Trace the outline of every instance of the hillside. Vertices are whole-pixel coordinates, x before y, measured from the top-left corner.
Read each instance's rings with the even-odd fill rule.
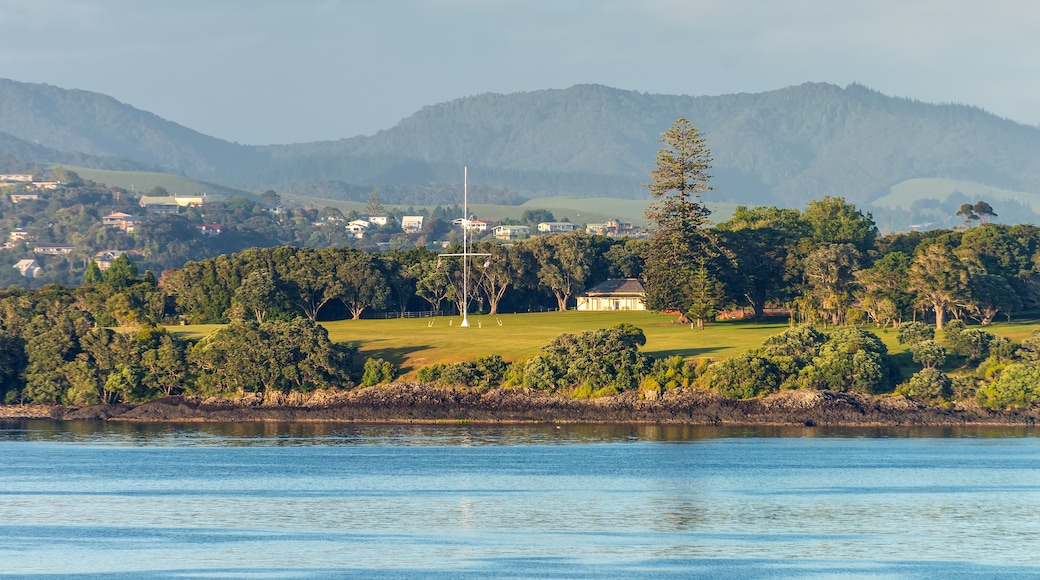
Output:
[[[950,179],[997,189],[1040,194],[1040,130],[1002,119],[969,105],[937,105],[886,96],[859,85],[806,84],[764,93],[711,96],[654,95],[593,85],[509,94],[483,94],[428,106],[389,129],[371,135],[326,142],[249,147],[212,138],[99,94],[0,79],[0,131],[50,150],[35,152],[34,162],[59,162],[51,157],[71,154],[122,157],[205,181],[254,190],[270,187],[289,193],[356,201],[373,185],[380,185],[387,203],[442,203],[468,164],[472,183],[486,188],[488,202],[518,204],[526,198],[561,196],[641,199],[659,136],[677,118],[684,115],[704,132],[714,156],[714,190],[707,200],[797,206],[824,195],[841,195],[860,205],[887,196],[894,185],[918,179]],[[0,156],[12,148],[0,138]]]

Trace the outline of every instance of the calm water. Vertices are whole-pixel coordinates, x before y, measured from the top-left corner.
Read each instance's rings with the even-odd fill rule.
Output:
[[[1028,430],[864,430],[571,426],[150,425],[27,421],[0,423],[0,574],[28,577],[168,578],[427,577],[450,578],[519,577],[557,578],[820,577],[919,578],[1040,576],[1040,438]]]

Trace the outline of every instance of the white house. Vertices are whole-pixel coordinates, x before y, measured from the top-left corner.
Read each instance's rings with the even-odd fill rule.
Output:
[[[389,216],[383,215],[379,216],[370,216],[366,219],[372,224],[380,226],[386,226],[389,220]]]
[[[537,224],[537,229],[539,233],[559,233],[570,232],[575,229],[575,225],[569,222],[542,222]]]
[[[24,259],[15,263],[13,267],[19,271],[21,275],[27,278],[35,278],[42,270],[42,269],[37,261],[33,259]]]
[[[424,221],[424,216],[418,215],[420,216],[402,216],[401,225],[402,229],[407,233],[418,233],[422,229]]]
[[[351,221],[345,226],[346,230],[352,234],[355,238],[359,239],[363,238],[365,233],[373,224],[367,220],[361,219],[357,219]]]
[[[596,311],[645,310],[645,290],[639,279],[609,279],[587,291],[582,295],[577,297],[577,310]]]
[[[494,236],[499,239],[514,239],[520,237],[525,237],[530,235],[530,227],[521,225],[501,225],[494,228],[493,229]]]

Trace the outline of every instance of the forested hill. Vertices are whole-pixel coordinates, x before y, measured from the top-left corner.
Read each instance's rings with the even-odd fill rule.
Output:
[[[660,134],[682,115],[703,131],[714,157],[715,190],[707,198],[758,204],[799,205],[824,195],[841,195],[858,204],[872,201],[909,178],[937,177],[969,181],[1012,190],[1040,193],[1040,129],[1004,120],[975,107],[949,104],[937,105],[886,96],[859,85],[807,84],[764,93],[692,97],[648,94],[594,85],[510,94],[485,94],[428,106],[385,131],[336,141],[254,147],[217,140],[99,94],[0,80],[0,129],[22,140],[61,151],[125,157],[212,182],[256,188],[303,182],[342,181],[330,191],[353,186],[458,183],[462,165],[468,165],[474,181],[493,189],[514,191],[526,196],[567,194],[641,198]],[[0,139],[0,154],[9,153]]]

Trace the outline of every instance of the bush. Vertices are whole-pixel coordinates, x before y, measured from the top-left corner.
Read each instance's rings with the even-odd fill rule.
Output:
[[[1011,363],[1005,367],[998,378],[977,391],[977,399],[979,404],[994,409],[1023,408],[1031,406],[1040,396],[1040,365],[1033,364]]]
[[[746,353],[736,357],[725,359],[710,366],[703,379],[709,387],[713,388],[729,398],[742,399],[752,398],[759,395],[777,390],[781,380],[779,369],[767,358],[753,354]]]
[[[523,367],[522,380],[523,386],[534,389],[551,391],[556,388],[556,377],[553,370],[544,357],[537,356],[527,360]]]
[[[812,364],[802,369],[800,380],[802,386],[823,390],[850,391],[872,394],[879,392],[889,383],[889,364],[887,358],[887,348],[875,334],[855,328],[843,328],[832,333],[829,340],[820,348],[819,355],[812,360]]]
[[[365,360],[363,375],[360,384],[363,387],[392,382],[397,377],[398,369],[392,362],[386,361],[380,358],[369,358]]]
[[[943,347],[933,340],[929,339],[924,339],[912,344],[910,348],[913,360],[927,369],[933,369],[944,364],[946,359],[946,352]]]
[[[920,322],[913,321],[902,323],[897,330],[897,339],[900,344],[915,345],[923,341],[927,341],[934,340],[935,334],[934,328],[930,325]]]
[[[654,360],[650,370],[649,375],[655,382],[659,389],[668,390],[689,386],[695,377],[696,368],[687,362],[680,356],[673,356]]]
[[[900,386],[897,392],[911,398],[929,401],[933,401],[949,397],[952,393],[951,387],[952,383],[947,375],[935,368],[925,368],[913,375],[909,381]]]

